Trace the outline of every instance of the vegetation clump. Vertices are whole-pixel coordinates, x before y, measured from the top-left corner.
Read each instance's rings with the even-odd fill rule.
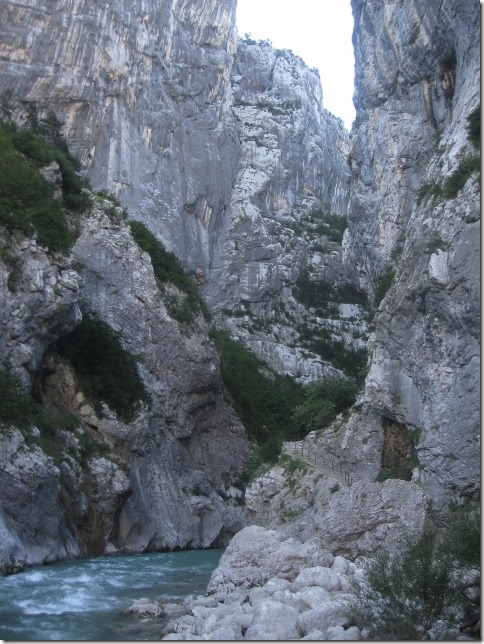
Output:
[[[467,515],[455,513],[449,525],[443,530],[429,529],[419,538],[406,537],[401,543],[398,552],[393,555],[381,551],[366,565],[366,581],[355,585],[356,599],[352,608],[351,620],[361,628],[368,628],[370,639],[403,640],[446,639],[461,619],[479,619],[480,583],[478,572],[480,568],[480,512]]]
[[[69,227],[66,215],[67,210],[83,210],[89,207],[89,197],[84,191],[88,184],[77,175],[79,164],[70,154],[60,132],[60,124],[52,113],[43,122],[31,116],[32,129],[19,130],[16,125],[7,121],[0,121],[0,223],[9,231],[20,230],[27,235],[36,233],[39,243],[51,250],[66,253],[74,242],[74,235]],[[55,197],[55,186],[44,177],[40,169],[54,161],[58,163],[62,180],[62,201]]]
[[[280,375],[272,370],[241,343],[232,339],[226,331],[214,330],[212,335],[220,356],[221,370],[224,386],[236,411],[245,427],[249,437],[258,445],[248,465],[249,477],[253,475],[263,463],[275,463],[279,459],[283,441],[300,440],[310,431],[323,428],[335,419],[337,415],[351,406],[355,400],[358,389],[356,381],[349,379],[324,380],[306,386],[299,384],[292,378]]]
[[[481,114],[480,105],[478,105],[470,114],[467,119],[467,130],[469,139],[474,146],[478,149],[480,149],[481,129]]]
[[[122,419],[127,422],[132,421],[141,402],[149,402],[149,398],[138,372],[136,358],[122,347],[119,335],[112,330],[110,326],[92,313],[84,312],[82,322],[69,334],[59,339],[56,346],[59,354],[71,362],[79,379],[79,384],[88,397],[95,401],[97,413],[101,414],[103,402]]]
[[[348,224],[346,217],[334,214],[324,212],[319,210],[320,211],[314,211],[307,216],[307,221],[313,225],[312,232],[327,236],[328,240],[341,244],[343,239],[343,236]]]
[[[347,283],[339,286],[334,286],[329,281],[312,279],[307,268],[301,271],[296,282],[293,292],[294,297],[302,304],[309,308],[320,310],[322,314],[326,313],[331,305],[335,303],[358,304],[356,305],[365,306],[367,302],[365,294],[355,289],[352,285]]]
[[[213,330],[212,336],[220,356],[221,370],[224,385],[231,397],[235,409],[247,430],[248,434],[259,446],[269,441],[276,452],[277,446],[273,436],[286,437],[292,435],[293,427],[291,420],[292,409],[303,400],[303,387],[289,377],[282,376],[273,371],[241,343],[231,338],[227,332],[220,330]]]
[[[394,282],[395,278],[395,270],[391,265],[387,265],[377,279],[374,294],[374,306],[378,307],[381,302],[390,288]]]
[[[294,408],[292,418],[299,431],[303,436],[312,431],[325,428],[336,418],[338,414],[352,406],[356,399],[358,388],[355,380],[349,378],[345,379],[328,379],[309,384],[305,389],[305,401]]]
[[[199,294],[192,278],[186,273],[177,257],[173,253],[166,250],[163,245],[148,229],[142,222],[130,220],[129,224],[134,240],[142,250],[148,253],[150,257],[158,287],[163,295],[168,308],[172,316],[180,322],[189,324],[193,322],[196,315],[201,312],[207,320],[210,316],[206,306]],[[165,288],[170,284],[174,286],[183,293],[181,297]]]
[[[481,163],[479,155],[471,155],[463,158],[460,162],[458,168],[441,183],[433,183],[427,182],[421,185],[417,192],[417,199],[416,199],[418,206],[424,199],[431,198],[440,201],[447,199],[454,199],[472,175],[480,172]],[[476,149],[480,150],[480,105],[470,113],[467,119],[467,125],[466,127],[469,139]]]

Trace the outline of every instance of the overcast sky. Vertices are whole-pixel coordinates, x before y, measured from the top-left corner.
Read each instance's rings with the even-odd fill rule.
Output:
[[[354,62],[352,40],[353,19],[351,11],[350,0],[238,0],[237,17],[237,25],[240,37],[249,32],[253,38],[270,40],[275,48],[290,49],[304,60],[309,67],[317,67],[320,71],[324,107],[343,120],[348,130],[356,116],[352,101],[354,78]]]

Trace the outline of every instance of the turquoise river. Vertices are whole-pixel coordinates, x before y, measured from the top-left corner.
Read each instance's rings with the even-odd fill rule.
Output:
[[[0,640],[158,640],[164,619],[141,619],[125,614],[124,610],[141,597],[156,598],[160,597],[179,598],[194,594],[204,594],[212,572],[218,563],[224,550],[189,551],[102,557],[62,562],[30,568],[18,574],[0,578]]]

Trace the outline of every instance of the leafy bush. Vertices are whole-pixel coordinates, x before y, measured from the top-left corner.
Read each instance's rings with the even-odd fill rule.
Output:
[[[9,365],[4,365],[0,370],[0,423],[7,427],[16,427],[20,429],[25,429],[32,426],[36,411],[36,404],[30,395],[24,389],[19,379],[14,373]]]
[[[470,564],[478,568],[480,564],[480,516],[476,513],[472,523],[457,519],[452,528],[439,535],[436,531],[429,531],[418,539],[406,538],[401,542],[399,552],[393,556],[383,552],[378,553],[367,566],[365,583],[355,585],[357,599],[353,606],[351,620],[361,628],[368,627],[370,638],[412,640],[429,639],[431,629],[433,633],[432,639],[444,638],[448,629],[467,608],[470,601],[466,591],[468,583],[458,571],[464,569]],[[468,539],[472,545],[471,552],[462,549]]]
[[[350,407],[355,401],[358,390],[356,381],[349,379],[328,379],[309,384],[305,389],[306,400],[295,408],[293,412],[293,419],[303,436],[312,431],[326,427],[335,419],[338,414]]]
[[[9,365],[3,365],[0,369],[0,423],[6,427],[15,427],[21,430],[25,430],[35,425],[41,432],[44,437],[54,437],[56,429],[61,428],[71,430],[78,426],[79,422],[73,415],[64,413],[50,405],[42,405],[36,402],[20,381]]]
[[[467,130],[469,139],[477,149],[480,149],[481,129],[481,121],[480,104],[471,112],[467,119]]]
[[[325,236],[330,240],[335,242],[341,244],[343,239],[344,233],[347,227],[347,221],[346,217],[329,213],[325,213],[322,211],[313,211],[307,218],[310,223],[317,224],[313,231]]]
[[[386,266],[383,271],[378,277],[376,281],[376,285],[374,295],[374,306],[378,307],[381,302],[392,285],[394,281],[395,277],[395,270],[390,266]]]
[[[393,557],[384,552],[377,553],[366,571],[366,584],[357,588],[358,601],[353,610],[352,619],[360,628],[365,627],[369,629],[370,638],[416,640],[426,639],[429,631],[438,619],[446,618],[458,598],[452,580],[453,561],[447,549],[438,544],[434,534],[426,534],[418,540],[403,543],[400,552]]]
[[[201,297],[193,280],[184,270],[179,260],[173,253],[166,250],[163,245],[148,229],[144,224],[138,221],[131,221],[129,223],[134,240],[141,249],[149,254],[159,289],[165,295],[165,299],[168,309],[174,318],[183,323],[191,323],[197,313],[201,312],[205,318],[210,318],[209,313]],[[166,291],[166,284],[172,284],[186,295],[179,297]]]
[[[328,361],[336,368],[342,370],[346,375],[359,381],[364,378],[366,372],[367,354],[365,349],[350,350],[346,348],[343,341],[333,339],[332,334],[330,330],[321,326],[310,326],[305,323],[296,327],[299,334],[299,342],[306,348],[320,356],[323,360]],[[330,312],[326,308],[326,315]],[[323,313],[323,310],[317,311]]]
[[[56,159],[59,164],[62,176],[64,205],[72,209],[83,209],[88,207],[90,198],[82,192],[86,184],[77,174],[70,158],[66,153],[30,130],[17,130],[15,125],[0,121],[0,222],[9,230],[19,229],[28,235],[36,232],[39,243],[54,251],[67,252],[74,241],[74,237],[68,226],[62,205],[54,196],[55,187],[42,176],[38,168]]]
[[[452,199],[456,197],[458,193],[464,186],[471,175],[480,171],[480,156],[471,156],[466,158],[465,158],[460,162],[459,166],[445,181],[442,188],[442,194],[445,199]]]
[[[57,340],[57,349],[60,355],[69,360],[75,369],[82,389],[96,404],[96,412],[101,414],[101,403],[105,402],[118,416],[127,422],[132,421],[141,401],[147,402],[149,398],[139,375],[135,357],[123,348],[118,335],[103,321],[93,314],[85,312],[81,323],[68,335]]]
[[[241,343],[232,339],[226,331],[216,330],[211,333],[220,356],[221,370],[224,386],[230,395],[235,409],[246,429],[250,438],[256,441],[260,446],[270,440],[272,447],[268,447],[269,452],[274,447],[273,436],[288,437],[293,434],[293,424],[291,420],[292,409],[303,400],[303,387],[290,378],[282,376],[273,371]]]
[[[321,309],[322,312],[329,310],[331,303],[337,303],[356,304],[364,306],[368,303],[365,294],[359,291],[350,284],[344,284],[337,287],[324,280],[312,280],[308,269],[303,269],[299,275],[293,290],[294,297],[302,304],[309,308]]]
[[[435,198],[440,196],[442,191],[441,186],[437,183],[433,183],[427,182],[422,184],[417,191],[417,196],[416,201],[419,206],[425,199],[430,198]]]

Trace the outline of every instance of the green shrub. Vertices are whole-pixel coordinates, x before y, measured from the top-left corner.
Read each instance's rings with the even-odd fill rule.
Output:
[[[346,217],[338,215],[327,213],[320,211],[313,211],[307,218],[309,222],[316,224],[316,227],[312,229],[312,231],[325,236],[332,241],[341,244],[343,239],[344,233],[347,227],[347,221]]]
[[[426,534],[417,540],[406,539],[401,545],[399,553],[393,557],[384,552],[378,553],[367,567],[366,574],[367,583],[356,588],[358,599],[354,607],[351,618],[360,628],[365,627],[369,629],[370,638],[386,639],[419,640],[428,638],[429,631],[439,619],[447,619],[458,598],[453,579],[454,560],[446,548],[439,544],[435,534]]]
[[[300,273],[293,289],[293,295],[299,302],[309,308],[320,309],[323,313],[329,311],[332,303],[336,303],[357,304],[363,306],[367,305],[367,299],[365,294],[359,291],[350,284],[346,283],[336,287],[329,282],[324,280],[312,280],[310,276],[309,270],[305,268]]]
[[[470,176],[476,172],[480,172],[480,156],[470,156],[461,161],[458,168],[445,180],[442,190],[443,197],[446,199],[452,199],[456,197],[458,193],[465,185]]]
[[[427,182],[422,184],[417,191],[417,196],[416,201],[419,206],[425,199],[432,198],[436,198],[441,196],[442,192],[442,187],[437,183],[433,183]]]
[[[9,230],[20,229],[28,236],[35,231],[39,242],[53,251],[67,252],[74,241],[74,236],[69,229],[62,204],[54,196],[55,187],[42,176],[38,168],[54,160],[58,162],[61,170],[64,205],[72,209],[86,209],[89,205],[89,197],[82,191],[86,184],[77,174],[70,157],[63,151],[30,130],[19,130],[10,123],[0,122],[0,222]]]
[[[210,315],[206,306],[199,294],[193,279],[186,273],[177,257],[173,253],[166,250],[163,245],[148,229],[144,224],[138,221],[130,221],[129,223],[134,240],[142,250],[149,254],[158,286],[160,290],[164,295],[167,306],[172,316],[180,322],[190,324],[200,311],[208,320]],[[181,297],[166,292],[166,284],[171,284],[184,293]]]
[[[445,639],[450,627],[454,626],[457,619],[470,609],[478,609],[478,601],[468,596],[469,581],[458,572],[472,567],[480,569],[480,513],[475,513],[467,522],[457,515],[451,527],[439,533],[435,530],[427,532],[418,539],[407,537],[401,541],[398,553],[393,556],[383,552],[378,553],[366,566],[366,582],[354,585],[357,598],[352,607],[351,620],[361,628],[369,628],[369,638],[386,639],[417,640],[430,639],[430,631],[434,630],[431,639]],[[474,587],[479,590],[478,578]]]
[[[141,402],[148,402],[149,398],[139,375],[135,357],[122,347],[119,337],[107,324],[92,313],[84,312],[82,322],[68,335],[57,340],[57,349],[60,355],[69,360],[75,369],[81,387],[88,397],[95,401],[97,413],[101,413],[101,403],[105,402],[118,416],[127,422],[132,421]]]
[[[477,149],[480,149],[481,129],[481,123],[480,104],[471,112],[467,119],[467,130],[469,139]]]
[[[390,266],[386,266],[383,271],[378,277],[376,281],[376,285],[374,295],[374,306],[378,307],[381,302],[392,285],[394,281],[395,277],[395,270]]]
[[[343,371],[346,375],[359,381],[366,375],[367,357],[367,353],[365,349],[347,349],[342,340],[334,340],[330,330],[321,326],[310,326],[305,323],[296,327],[299,334],[299,341],[301,345],[319,356],[324,360],[330,362],[334,367]],[[331,309],[327,308],[325,310],[319,309],[316,313],[329,315]]]
[[[246,429],[250,438],[256,441],[260,447],[275,436],[287,438],[293,434],[294,428],[291,416],[293,408],[303,401],[303,387],[289,377],[282,376],[273,371],[241,343],[232,339],[226,331],[214,330],[212,336],[220,356],[221,372],[224,386],[230,395],[235,409]]]
[[[3,365],[0,369],[0,423],[6,427],[15,427],[21,430],[25,430],[35,425],[40,430],[43,437],[53,438],[57,429],[73,430],[80,424],[73,415],[62,412],[51,405],[44,405],[37,403],[23,385],[9,365]]]
[[[328,379],[309,384],[305,388],[305,401],[293,410],[293,419],[303,436],[312,431],[326,427],[335,419],[338,414],[350,408],[355,401],[358,390],[356,380],[349,379]]]
[[[4,365],[0,370],[0,423],[7,427],[16,427],[20,429],[26,429],[32,425],[36,412],[36,404],[32,397],[25,390],[22,384],[9,365]]]

